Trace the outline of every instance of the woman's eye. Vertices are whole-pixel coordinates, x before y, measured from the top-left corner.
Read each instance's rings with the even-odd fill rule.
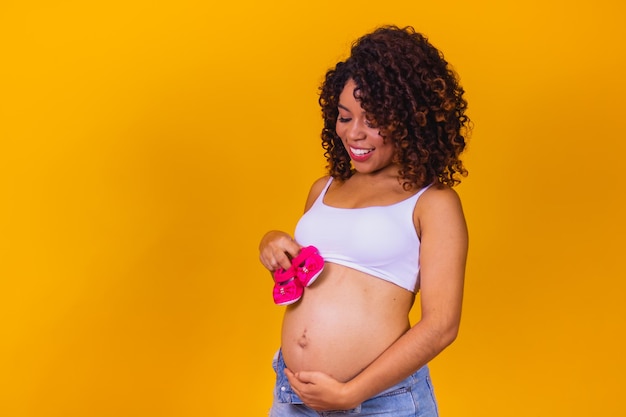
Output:
[[[350,121],[352,119],[343,117],[338,117],[338,122],[342,123],[346,123]]]

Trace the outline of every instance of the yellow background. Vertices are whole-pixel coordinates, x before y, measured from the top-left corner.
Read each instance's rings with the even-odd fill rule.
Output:
[[[271,227],[292,231],[311,182],[323,173],[317,88],[325,70],[346,55],[351,40],[382,23],[411,24],[431,38],[461,75],[475,128],[465,160],[471,175],[460,187],[471,234],[464,316],[459,340],[431,364],[442,416],[624,416],[626,287],[624,267],[624,103],[626,80],[624,8],[619,1],[448,1],[282,2],[24,1],[3,0],[0,11],[0,416],[263,416],[270,406],[273,378],[270,362],[278,343],[282,309],[272,304],[270,275],[257,263],[258,238]]]

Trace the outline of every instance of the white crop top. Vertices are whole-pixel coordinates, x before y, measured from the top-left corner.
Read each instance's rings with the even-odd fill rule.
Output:
[[[414,293],[419,290],[419,256],[420,244],[413,221],[414,206],[419,198],[430,186],[425,187],[412,196],[400,202],[385,206],[375,206],[360,208],[339,208],[326,205],[323,200],[327,190],[332,182],[331,177],[309,210],[300,218],[295,230],[295,240],[302,246],[315,245],[325,261],[349,267],[395,284]]]

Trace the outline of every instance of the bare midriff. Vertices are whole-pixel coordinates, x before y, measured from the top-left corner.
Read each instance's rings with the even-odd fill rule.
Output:
[[[287,307],[283,321],[281,346],[286,366],[294,372],[303,370],[322,371],[341,381],[348,381],[357,375],[409,329],[410,325],[408,315],[415,296],[409,291],[389,282],[356,270],[332,263],[326,263],[324,271],[312,285],[305,289],[305,293],[299,302]]]

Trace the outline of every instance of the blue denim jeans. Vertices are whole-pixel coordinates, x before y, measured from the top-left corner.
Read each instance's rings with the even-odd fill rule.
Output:
[[[293,391],[284,373],[285,365],[280,349],[273,358],[273,367],[276,373],[273,404],[269,414],[269,417],[313,416],[311,417],[350,415],[368,416],[375,415],[379,417],[387,416],[402,417],[438,417],[438,411],[428,367],[424,366],[406,379],[364,402],[355,408],[348,410],[326,411],[318,412],[304,405],[302,401]]]

